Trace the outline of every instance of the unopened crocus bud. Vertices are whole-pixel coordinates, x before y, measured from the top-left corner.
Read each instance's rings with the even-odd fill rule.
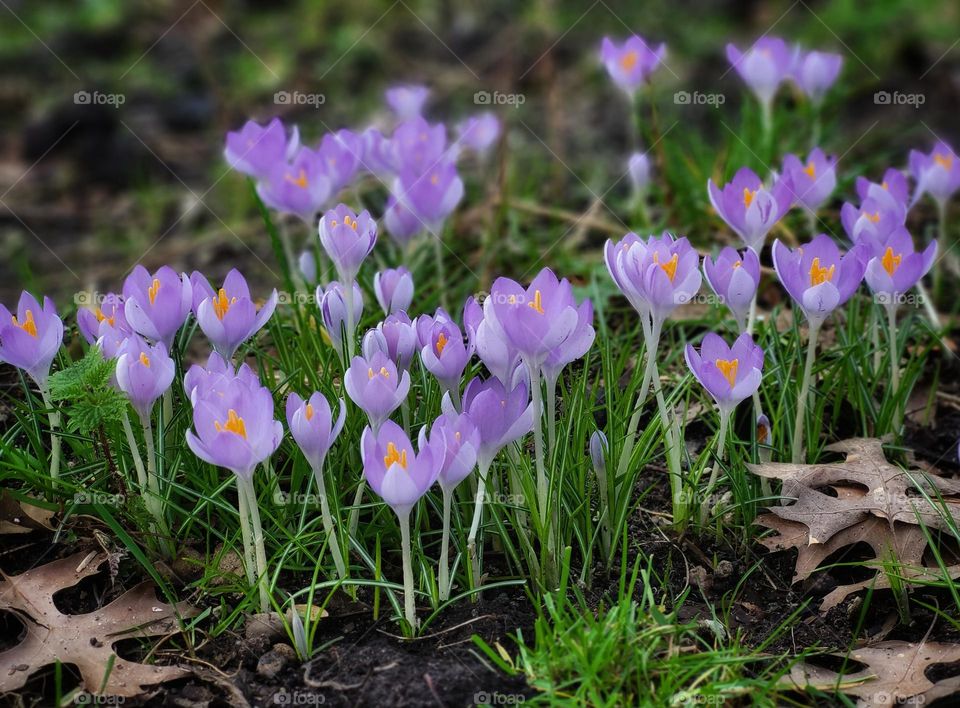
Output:
[[[346,408],[343,400],[339,399],[339,413],[337,419],[333,419],[330,405],[321,393],[315,391],[306,402],[293,391],[287,398],[286,409],[286,416],[291,435],[314,470],[321,469],[327,453],[342,429],[345,420]]]
[[[118,351],[116,370],[115,374],[118,387],[126,394],[134,408],[143,419],[149,417],[154,404],[171,386],[175,372],[175,364],[168,354],[165,346],[161,341],[151,346],[139,335],[131,335],[125,341]]]
[[[647,190],[651,181],[651,168],[650,161],[646,153],[640,153],[639,152],[631,155],[628,161],[628,172],[635,194],[640,195],[644,194]]]
[[[385,315],[389,315],[399,311],[406,311],[412,302],[414,294],[414,285],[412,276],[407,268],[401,266],[395,269],[387,269],[377,272],[374,277],[373,285],[376,298]]]
[[[704,257],[703,269],[707,282],[721,303],[730,309],[741,331],[745,329],[750,308],[756,294],[760,279],[760,263],[757,254],[749,248],[739,252],[730,247],[724,247],[715,259],[708,255]]]
[[[306,283],[313,284],[317,282],[317,270],[316,259],[312,251],[308,250],[303,250],[298,257],[298,268]]]
[[[500,135],[501,128],[499,119],[492,113],[487,112],[469,118],[458,126],[460,143],[483,157],[494,144]]]
[[[606,454],[609,448],[607,439],[603,431],[597,429],[591,436],[589,444],[590,454],[592,464],[595,471],[606,471]]]
[[[386,317],[375,329],[369,330],[363,338],[362,349],[364,357],[368,359],[373,356],[374,352],[379,351],[389,357],[396,365],[399,370],[408,370],[415,353],[420,349],[416,328],[405,312],[401,311]]]
[[[790,75],[794,60],[794,51],[780,38],[765,36],[759,39],[743,53],[734,44],[728,44],[726,48],[727,57],[733,67],[763,105],[770,105],[781,83]]]
[[[825,94],[835,82],[842,67],[843,59],[841,55],[827,52],[815,51],[810,51],[805,53],[801,53],[797,61],[794,76],[802,91],[816,104],[821,103]]]
[[[338,281],[332,281],[324,288],[318,286],[316,290],[316,297],[321,313],[321,317],[328,335],[335,348],[340,352],[343,348],[343,334],[347,327],[347,307],[344,296],[343,286]],[[359,323],[363,310],[362,292],[356,282],[352,282],[353,294],[353,317],[351,323]]]
[[[400,85],[389,88],[385,93],[386,102],[401,122],[418,117],[422,114],[424,105],[429,97],[430,91],[427,87],[420,85]]]

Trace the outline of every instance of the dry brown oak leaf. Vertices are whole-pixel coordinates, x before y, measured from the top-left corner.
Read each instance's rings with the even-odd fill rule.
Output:
[[[796,497],[797,501],[789,506],[774,506],[769,510],[781,518],[802,523],[807,526],[810,544],[826,543],[838,532],[855,525],[872,515],[888,521],[915,524],[921,522],[930,527],[941,529],[948,528],[944,515],[948,514],[960,525],[960,501],[951,498],[940,505],[937,497],[960,494],[960,482],[914,470],[908,472],[888,462],[883,453],[881,441],[877,439],[858,438],[839,442],[827,447],[829,451],[846,453],[844,462],[812,464],[769,463],[748,465],[748,469],[759,476],[783,481],[783,496]],[[851,483],[865,487],[865,494],[854,498],[833,497],[817,488],[846,485]],[[930,497],[932,504],[923,495]]]
[[[866,666],[862,670],[845,674],[808,663],[800,663],[794,666],[789,677],[784,677],[783,682],[802,690],[810,687],[825,691],[835,690],[858,698],[858,706],[885,706],[896,705],[909,700],[912,705],[919,705],[956,694],[960,689],[960,677],[950,677],[934,683],[925,676],[926,669],[936,664],[948,664],[960,661],[960,645],[934,642],[911,643],[902,641],[884,641],[871,646],[855,649],[848,654],[836,653],[831,656],[846,657]]]
[[[14,613],[25,626],[25,638],[17,646],[0,653],[0,692],[15,691],[23,687],[34,672],[56,661],[77,666],[82,678],[82,689],[92,694],[132,697],[145,692],[143,687],[186,676],[190,671],[176,667],[147,665],[117,657],[113,647],[116,642],[126,639],[165,635],[179,632],[178,617],[190,617],[197,611],[185,602],[173,606],[157,601],[152,582],[140,583],[104,607],[87,614],[64,614],[56,608],[53,597],[58,592],[76,585],[85,578],[95,574],[107,559],[102,553],[93,557],[79,553],[12,576],[4,576],[0,583],[0,609]],[[106,674],[112,660],[112,669]]]

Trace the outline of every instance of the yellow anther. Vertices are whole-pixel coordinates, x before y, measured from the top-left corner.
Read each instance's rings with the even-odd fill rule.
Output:
[[[32,311],[28,309],[26,312],[25,320],[21,325],[18,321],[16,316],[12,316],[12,324],[22,329],[30,335],[37,338],[37,329]]]
[[[811,179],[815,179],[816,173],[816,167],[813,161],[810,161],[804,170]]]
[[[139,358],[141,364],[149,369],[151,363],[149,358],[145,353],[141,352]]]
[[[151,306],[154,304],[158,293],[161,286],[160,279],[154,278],[151,285],[148,289],[148,295]]]
[[[636,51],[631,50],[622,56],[619,62],[623,70],[630,71],[635,67],[638,61],[638,56]]]
[[[309,183],[304,169],[300,169],[297,177],[295,178],[289,174],[285,174],[285,180],[298,187],[305,189],[307,188]]]
[[[389,469],[394,464],[399,464],[403,469],[407,469],[407,452],[405,449],[399,450],[393,442],[389,442],[387,448],[387,453],[384,459],[385,468]]]
[[[236,302],[236,298],[228,298],[224,288],[220,288],[217,294],[213,299],[213,304],[214,312],[221,321],[229,310],[230,306]]]
[[[938,165],[942,167],[946,170],[950,170],[952,168],[953,160],[953,156],[949,154],[944,155],[938,153],[934,155],[934,160]]]
[[[215,429],[219,432],[229,432],[240,436],[246,440],[247,436],[244,420],[238,416],[234,409],[229,409],[227,421],[224,425],[215,420]]]
[[[308,403],[305,408],[305,416],[308,421],[311,420],[314,414],[314,409],[312,405]]]
[[[679,254],[675,253],[667,263],[661,263],[659,260],[659,254],[655,251],[653,254],[653,262],[660,266],[666,274],[671,282],[672,283],[675,278],[678,266]]]
[[[893,276],[898,267],[900,266],[903,258],[902,254],[894,255],[893,249],[891,247],[887,247],[881,261],[882,266],[890,276]]]
[[[728,382],[731,388],[735,386],[739,363],[738,359],[726,360],[718,359],[714,361],[717,368]]]
[[[873,223],[878,223],[881,217],[879,211],[871,213],[865,213],[864,215],[867,219]]]
[[[756,190],[751,190],[748,188],[744,188],[743,195],[743,202],[745,207],[749,208],[756,194]]]
[[[832,281],[835,271],[835,265],[831,265],[827,268],[820,267],[820,261],[819,257],[815,257],[812,262],[809,273],[811,286],[816,286],[826,282]]]
[[[438,356],[442,355],[444,349],[448,343],[448,340],[445,334],[441,332],[438,337],[435,346],[436,352]]]
[[[539,314],[544,314],[544,310],[542,306],[542,295],[539,289],[535,291],[534,298],[533,302],[528,303],[528,306],[535,310]]]

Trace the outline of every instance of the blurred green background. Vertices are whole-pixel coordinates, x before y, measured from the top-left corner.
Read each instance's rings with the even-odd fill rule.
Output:
[[[937,134],[956,145],[960,81],[960,4],[956,0],[780,2],[661,0],[630,2],[353,0],[349,2],[263,1],[0,0],[0,124],[0,299],[8,303],[23,286],[52,293],[61,299],[82,288],[116,289],[135,262],[219,273],[236,264],[257,280],[275,281],[272,250],[244,179],[228,171],[221,155],[223,134],[248,119],[279,115],[298,123],[308,141],[341,126],[360,128],[385,118],[382,94],[392,82],[425,82],[433,91],[428,118],[454,121],[476,111],[475,91],[523,94],[523,106],[498,108],[509,129],[508,150],[501,149],[502,174],[494,166],[474,166],[467,175],[468,195],[454,227],[453,247],[468,264],[483,262],[485,272],[519,270],[535,256],[587,271],[606,235],[631,222],[623,164],[631,147],[629,107],[598,65],[600,37],[635,33],[668,45],[667,66],[656,73],[647,105],[656,107],[662,171],[671,173],[657,220],[704,242],[719,228],[708,212],[704,184],[711,174],[723,176],[742,164],[765,168],[750,146],[753,105],[723,54],[728,40],[746,46],[764,32],[845,55],[842,77],[824,109],[824,148],[842,155],[839,200],[852,196],[851,180],[860,171],[876,177],[887,164],[903,166],[910,147],[928,148]],[[804,114],[785,91],[779,129],[781,149],[809,149]],[[675,91],[721,92],[726,100],[721,107],[676,105]],[[326,101],[319,107],[276,105],[275,91],[322,93]],[[877,105],[877,90],[923,94],[922,107]],[[122,97],[122,105],[77,103],[77,91]],[[496,226],[497,252],[480,253],[481,231]],[[524,208],[498,210],[499,221],[489,216],[507,198]],[[375,209],[384,191],[374,184],[368,204]]]

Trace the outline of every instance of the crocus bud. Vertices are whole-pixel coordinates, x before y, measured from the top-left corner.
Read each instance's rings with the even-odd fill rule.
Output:
[[[362,349],[364,357],[368,359],[372,357],[374,352],[379,351],[389,357],[395,364],[399,370],[408,370],[414,355],[419,349],[417,333],[414,325],[404,311],[400,311],[387,317],[378,324],[376,329],[369,330],[363,338]]]
[[[434,422],[430,432],[430,442],[439,446],[444,455],[438,479],[438,483],[445,492],[452,492],[459,483],[469,475],[476,465],[477,453],[480,442],[480,432],[467,414],[443,413]],[[427,445],[426,426],[420,432],[419,448],[423,449]]]
[[[317,282],[317,270],[316,259],[312,251],[308,250],[303,250],[298,257],[298,267],[306,283],[313,284]]]
[[[399,311],[406,311],[412,302],[414,293],[414,285],[411,273],[405,267],[401,266],[395,269],[388,269],[376,273],[373,282],[374,291],[377,300],[386,316]]]
[[[343,333],[346,327],[346,321],[347,307],[345,301],[343,287],[338,281],[331,281],[325,289],[318,285],[316,291],[316,298],[320,308],[322,321],[329,337],[335,348],[340,352],[343,348]],[[362,292],[356,282],[353,282],[353,316],[352,323],[359,323],[363,310]]]
[[[726,48],[727,59],[762,104],[770,105],[780,85],[791,73],[794,60],[794,53],[787,45],[783,39],[765,36],[760,38],[746,51],[742,52],[732,44],[728,44]]]
[[[912,203],[916,202],[924,193],[928,193],[939,203],[945,203],[960,187],[960,160],[949,145],[940,140],[929,154],[914,150],[910,152],[909,159],[910,170],[916,182],[915,192]]]
[[[115,374],[117,385],[128,397],[134,408],[143,419],[149,417],[155,401],[171,386],[175,372],[175,365],[162,342],[151,346],[138,335],[132,335],[125,340],[118,352],[116,370]]]
[[[45,388],[52,362],[61,345],[63,337],[63,324],[58,315],[53,301],[45,296],[42,307],[30,293],[23,291],[19,300],[16,315],[12,313],[0,303],[0,360],[24,370],[38,385],[41,389]]]
[[[248,121],[241,130],[227,133],[224,155],[231,168],[258,179],[265,178],[276,165],[281,164],[294,154],[299,147],[299,136],[297,128],[293,126],[289,139],[286,129],[280,119],[275,118],[266,126],[261,126],[254,121]]]
[[[346,410],[344,402],[341,398],[337,420],[333,421],[331,409],[325,397],[319,392],[313,393],[307,402],[297,394],[293,392],[287,397],[286,416],[291,435],[315,471],[321,469],[327,453],[342,429],[345,420]]]
[[[497,140],[501,130],[500,120],[492,113],[486,112],[476,116],[472,116],[458,126],[459,142],[483,157]]]
[[[376,241],[377,231],[376,223],[365,209],[358,215],[343,203],[326,212],[319,222],[319,233],[321,243],[334,264],[341,281],[346,283],[354,281],[362,263],[372,250]]]
[[[631,96],[645,83],[652,72],[659,67],[666,53],[666,47],[663,43],[653,48],[642,38],[634,34],[619,46],[607,36],[602,39],[600,57],[611,78],[617,86]]]
[[[606,468],[606,454],[609,449],[608,441],[603,431],[597,429],[591,436],[589,446],[591,460],[594,470],[600,472],[605,472]]]
[[[726,246],[715,259],[708,255],[704,257],[703,269],[707,282],[721,303],[730,309],[741,331],[745,329],[750,308],[756,294],[760,279],[760,263],[757,254],[749,248],[739,252]]]
[[[520,363],[520,353],[497,327],[486,320],[483,307],[471,296],[465,304],[463,316],[464,326],[468,337],[474,344],[476,353],[491,374],[497,378],[506,386],[512,386],[514,382],[514,375]]]
[[[349,129],[344,129],[324,135],[317,150],[319,160],[324,167],[331,184],[331,193],[335,195],[353,180],[358,171],[363,152],[363,143],[361,137]]]
[[[163,342],[169,352],[175,336],[189,314],[193,303],[191,282],[185,273],[178,274],[168,266],[163,266],[152,275],[142,266],[138,265],[125,280],[123,288],[124,308],[126,320],[134,331],[151,340]]]
[[[651,181],[651,166],[647,154],[638,152],[631,155],[628,161],[628,172],[635,194],[639,195],[644,194],[647,190]]]
[[[400,85],[389,88],[385,93],[385,100],[400,121],[405,121],[420,116],[430,93],[427,87],[419,85]]]
[[[462,410],[476,426],[480,436],[477,458],[481,470],[486,470],[501,449],[531,431],[533,426],[533,410],[527,383],[522,379],[513,389],[507,389],[496,377],[484,381],[475,376],[466,386],[463,393]],[[449,395],[445,395],[442,404],[445,413],[456,414]]]
[[[839,75],[843,62],[843,57],[839,54],[817,51],[811,51],[801,54],[796,64],[794,75],[797,83],[805,94],[816,104],[821,103],[825,94],[834,83]]]

